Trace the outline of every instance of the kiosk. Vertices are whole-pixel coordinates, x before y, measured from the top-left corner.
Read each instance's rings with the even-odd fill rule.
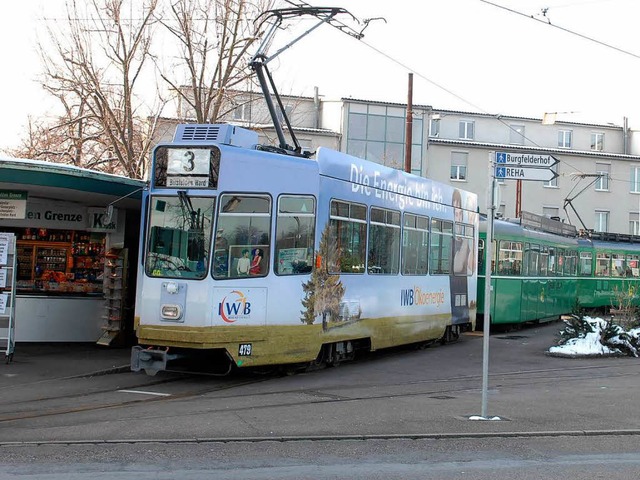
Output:
[[[145,182],[66,165],[20,159],[0,158],[0,232],[14,233],[16,240],[16,287],[15,342],[94,342],[102,338],[109,325],[108,305],[112,289],[105,260],[108,252],[115,248],[128,250],[130,267],[126,270],[133,280],[128,282],[124,279],[121,284],[134,287],[139,233],[141,191],[145,186]],[[125,309],[130,305],[132,310],[135,291],[122,291],[122,304]],[[119,327],[124,332],[132,327],[132,311],[128,323],[126,316]]]

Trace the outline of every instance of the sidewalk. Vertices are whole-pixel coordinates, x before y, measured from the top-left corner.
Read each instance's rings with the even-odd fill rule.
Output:
[[[104,374],[123,370],[128,371],[130,362],[130,347],[117,348],[101,346],[94,343],[16,343],[12,363],[6,364],[3,357],[0,366],[0,375],[4,384],[28,383],[59,378]]]

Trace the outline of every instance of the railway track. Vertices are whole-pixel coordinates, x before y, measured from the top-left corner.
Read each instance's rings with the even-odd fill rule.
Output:
[[[111,386],[88,391],[79,391],[50,394],[22,401],[19,411],[9,412],[5,411],[15,405],[5,397],[0,402],[0,426],[25,420],[110,409],[126,408],[139,404],[176,402],[213,394],[216,400],[226,402],[224,407],[208,409],[209,413],[242,411],[248,407],[229,407],[225,405],[240,397],[245,398],[247,394],[236,390],[277,379],[276,375],[241,374],[224,380],[217,378],[213,381],[202,374],[167,372],[172,377],[148,381],[127,384],[125,389]],[[474,375],[396,382],[369,382],[349,386],[350,395],[346,396],[329,393],[345,388],[343,383],[326,384],[312,388],[292,388],[263,391],[253,391],[251,395],[258,405],[249,407],[254,410],[327,403],[351,403],[366,400],[380,400],[421,396],[434,399],[441,399],[480,389],[481,375]],[[506,387],[515,388],[525,385],[543,385],[582,379],[587,372],[590,379],[637,376],[636,371],[615,372],[621,365],[590,365],[567,368],[555,368],[493,373],[490,377],[492,388]],[[138,398],[103,402],[95,399],[114,392],[140,393]],[[276,397],[302,395],[304,400],[281,402],[268,400]],[[157,392],[158,387],[171,385],[176,389],[171,393]],[[379,394],[372,393],[383,387],[388,392]],[[73,407],[58,405],[72,401]],[[134,377],[138,374],[125,374]]]

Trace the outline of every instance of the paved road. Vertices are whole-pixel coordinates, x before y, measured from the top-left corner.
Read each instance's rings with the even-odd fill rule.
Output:
[[[100,470],[108,479],[133,470],[138,478],[395,478],[558,478],[560,474],[574,478],[636,478],[640,467],[640,416],[635,398],[639,390],[638,359],[628,358],[567,359],[544,355],[562,324],[553,324],[491,337],[489,413],[501,417],[500,421],[470,421],[468,416],[481,413],[482,338],[471,334],[457,344],[423,350],[398,350],[337,367],[290,377],[247,374],[228,379],[165,374],[153,378],[131,373],[55,380],[18,381],[0,398],[0,478],[86,478],[87,472]],[[54,476],[40,477],[43,468],[54,468]]]

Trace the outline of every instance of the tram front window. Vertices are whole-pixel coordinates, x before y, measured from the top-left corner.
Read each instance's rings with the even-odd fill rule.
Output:
[[[149,228],[148,242],[145,265],[146,275],[157,277],[201,279],[206,276],[209,259],[209,247],[211,239],[211,228],[215,202],[215,198],[192,198],[183,193],[177,197],[153,197],[150,203]]]

